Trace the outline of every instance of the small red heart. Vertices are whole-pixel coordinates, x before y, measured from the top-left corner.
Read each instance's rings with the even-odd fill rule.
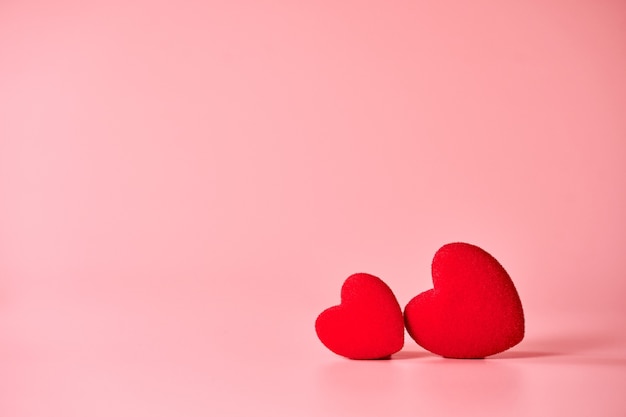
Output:
[[[520,342],[524,336],[524,316],[521,301],[513,283],[508,274],[495,258],[479,247],[465,243],[451,243],[440,248],[435,255],[432,264],[433,289],[424,292],[413,298],[405,308],[405,322],[409,335],[422,347],[436,354],[451,358],[481,358],[507,350]]]
[[[341,289],[341,304],[327,309],[320,314],[316,320],[315,327],[318,337],[325,346],[336,354],[352,359],[379,359],[388,357],[402,348],[404,343],[404,322],[401,308],[391,289],[380,278],[364,273],[357,273],[347,278]]]

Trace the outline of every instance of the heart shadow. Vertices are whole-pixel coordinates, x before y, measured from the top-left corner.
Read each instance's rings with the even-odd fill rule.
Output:
[[[404,349],[396,353],[391,356],[391,359],[396,360],[415,359],[422,358],[428,356],[432,356],[432,354],[426,351],[423,351],[407,350]]]
[[[509,350],[511,351],[506,351],[502,353],[489,357],[489,359],[515,359],[536,358],[553,356],[557,356],[561,355],[557,352],[535,351],[521,351]]]
[[[607,334],[601,334],[579,334],[563,335],[542,339],[534,339],[523,342],[524,348],[523,350],[512,349],[493,356],[494,359],[510,359],[535,358],[555,356],[568,356],[577,355],[596,350],[601,349],[609,348],[619,342],[614,336]]]

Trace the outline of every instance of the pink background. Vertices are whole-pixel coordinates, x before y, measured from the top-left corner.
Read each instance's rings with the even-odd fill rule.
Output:
[[[246,416],[581,415],[622,416],[626,414],[626,302],[626,5],[621,1],[278,1],[1,1],[0,6],[0,415],[4,417],[50,416]],[[430,261],[437,248],[453,240],[474,243],[494,254],[511,274],[526,308],[526,340],[509,352],[484,361],[445,360],[432,355],[407,338],[404,350],[391,361],[350,362],[327,351],[316,338],[312,324],[320,311],[338,302],[340,286],[349,274],[362,271],[380,276],[394,291],[402,305],[431,286]]]

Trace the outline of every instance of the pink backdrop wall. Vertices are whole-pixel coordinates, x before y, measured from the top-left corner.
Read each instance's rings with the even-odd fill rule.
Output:
[[[320,360],[335,361],[314,337],[313,322],[318,312],[337,302],[341,283],[350,273],[362,271],[378,275],[393,288],[401,304],[431,286],[429,268],[433,253],[444,243],[461,240],[480,245],[498,258],[512,276],[526,309],[529,339],[583,324],[624,336],[626,255],[626,7],[621,1],[333,2],[239,1],[230,2],[6,1],[0,2],[0,364],[0,410],[3,416],[48,415],[133,415],[173,411],[195,416],[226,409],[259,374],[249,365],[262,358],[320,356]],[[302,377],[291,397],[294,407],[310,388]],[[283,388],[293,376],[284,370],[270,385]],[[257,400],[257,409],[281,413]],[[163,385],[175,376],[187,382]],[[217,365],[219,357],[232,365]]]

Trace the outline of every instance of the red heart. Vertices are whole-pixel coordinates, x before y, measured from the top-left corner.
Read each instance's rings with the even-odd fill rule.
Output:
[[[318,337],[326,347],[336,354],[353,359],[378,359],[388,357],[402,348],[404,343],[404,325],[401,307],[390,288],[381,280],[375,276],[363,273],[358,273],[347,278],[341,289],[341,304],[327,309],[318,316],[315,326]]]
[[[436,354],[451,358],[481,358],[507,350],[520,342],[524,335],[524,317],[521,301],[510,277],[496,259],[479,247],[465,243],[451,243],[440,248],[435,255],[432,264],[432,273],[434,288],[418,295],[409,302],[405,309],[405,322],[409,335],[422,347]]]

